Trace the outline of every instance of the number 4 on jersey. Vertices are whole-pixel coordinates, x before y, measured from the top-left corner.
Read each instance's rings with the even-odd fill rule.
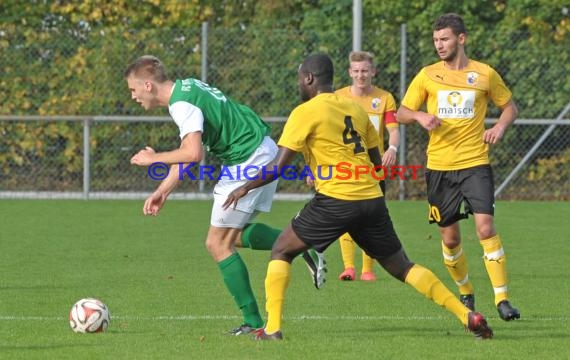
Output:
[[[351,117],[347,115],[344,120],[345,124],[345,128],[343,132],[343,140],[344,144],[354,144],[355,146],[354,150],[354,154],[357,154],[365,151],[365,150],[361,143],[361,138],[358,134],[354,128]]]

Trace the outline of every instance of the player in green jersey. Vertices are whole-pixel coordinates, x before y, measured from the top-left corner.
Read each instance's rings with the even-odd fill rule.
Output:
[[[141,150],[131,158],[132,165],[147,166],[158,162],[172,165],[168,175],[146,200],[143,207],[144,215],[157,216],[164,203],[182,177],[180,164],[198,163],[204,158],[204,149],[220,159],[226,175],[218,181],[213,190],[214,199],[209,230],[206,239],[206,248],[219,267],[225,284],[243,315],[243,324],[229,332],[235,335],[246,334],[264,325],[251,287],[247,268],[235,247],[249,247],[253,249],[270,250],[280,231],[260,223],[251,223],[257,212],[269,212],[277,183],[268,184],[249,194],[237,208],[224,210],[222,206],[228,194],[246,181],[241,171],[248,167],[262,167],[268,164],[277,153],[277,146],[269,136],[269,126],[250,108],[233,100],[214,87],[193,78],[172,81],[168,77],[163,63],[157,57],[146,55],[140,57],[128,66],[124,73],[132,98],[146,110],[158,107],[167,107],[172,118],[178,127],[181,141],[180,147],[171,151],[156,152],[150,147]],[[304,257],[313,277],[313,282],[318,289],[323,285],[326,268],[322,255],[312,251]]]

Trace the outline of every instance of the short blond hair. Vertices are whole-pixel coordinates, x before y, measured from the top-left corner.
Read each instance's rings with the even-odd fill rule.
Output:
[[[364,51],[352,51],[349,55],[349,61],[352,62],[358,62],[367,61],[372,65],[374,65],[374,56],[372,53]]]
[[[155,81],[159,83],[163,83],[168,80],[164,64],[157,57],[150,55],[143,55],[137,59],[132,63],[128,65],[124,72],[124,77],[127,78],[132,75],[138,77],[153,79]]]

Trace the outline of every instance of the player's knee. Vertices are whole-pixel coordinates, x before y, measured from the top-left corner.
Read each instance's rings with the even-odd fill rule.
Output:
[[[286,261],[291,263],[295,257],[307,250],[309,247],[306,243],[299,239],[298,237],[292,229],[291,225],[290,225],[284,229],[277,239],[272,248],[271,257],[272,260],[279,260]]]
[[[303,252],[302,251],[291,247],[288,243],[281,241],[282,242],[275,243],[272,249],[271,256],[271,260],[280,260],[285,261],[291,263],[296,256]]]
[[[226,257],[230,254],[234,252],[233,247],[230,242],[224,241],[216,237],[208,236],[205,242],[205,246],[208,252],[212,257],[216,261],[220,261]]]
[[[461,241],[460,237],[456,237],[456,238],[447,239],[445,238],[442,240],[444,245],[449,249],[454,249],[458,246],[460,245]]]
[[[494,224],[494,219],[492,215],[486,214],[475,214],[476,231],[477,235],[480,240],[484,240],[492,237],[496,235]]]
[[[481,240],[487,239],[493,237],[496,233],[493,225],[491,224],[486,224],[478,226],[476,230],[478,238]]]
[[[205,242],[205,246],[208,252],[213,255],[214,254],[219,250],[219,243],[215,241],[211,237],[207,237]]]
[[[408,261],[406,262],[398,265],[393,276],[402,282],[405,282],[405,280],[410,269],[414,266],[413,262]]]
[[[272,250],[271,256],[271,260],[278,260],[285,261],[291,263],[293,258],[292,257],[287,255],[286,253],[274,250]]]
[[[404,282],[408,272],[413,267],[414,263],[409,260],[403,249],[402,249],[390,257],[380,260],[379,261],[380,265],[392,276],[400,281]]]
[[[448,248],[452,249],[458,246],[461,242],[461,234],[459,226],[457,222],[447,226],[440,226],[439,229],[443,244]]]

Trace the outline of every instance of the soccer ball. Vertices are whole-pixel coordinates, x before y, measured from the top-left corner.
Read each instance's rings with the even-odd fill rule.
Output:
[[[77,333],[97,333],[106,331],[109,325],[110,319],[109,311],[106,305],[100,300],[93,298],[85,298],[76,302],[71,309],[69,316],[69,322],[72,330]]]

